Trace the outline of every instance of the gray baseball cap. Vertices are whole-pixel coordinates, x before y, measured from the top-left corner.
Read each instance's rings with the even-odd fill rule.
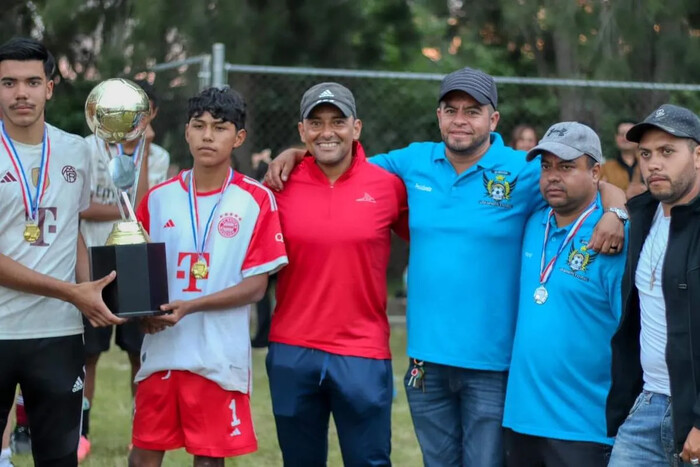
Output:
[[[335,106],[342,112],[345,117],[353,116],[357,116],[355,100],[351,91],[338,83],[332,82],[325,82],[314,85],[305,92],[301,100],[300,109],[300,121],[306,119],[314,108],[318,105],[325,103],[331,104]]]
[[[645,131],[652,128],[657,128],[679,138],[691,138],[700,144],[700,118],[689,109],[669,104],[664,104],[647,116],[644,121],[632,127],[626,134],[626,138],[630,141],[639,143]]]
[[[494,78],[480,70],[466,67],[448,74],[444,77],[441,83],[439,97],[438,101],[442,101],[445,95],[453,91],[463,91],[471,96],[482,105],[490,104],[495,108],[497,107],[498,99],[496,84]]]
[[[599,163],[603,162],[602,150],[600,140],[597,134],[589,127],[583,124],[576,122],[560,122],[551,126],[537,145],[528,152],[525,159],[529,161],[546,151],[551,153],[564,160],[573,160],[585,154],[590,156]]]

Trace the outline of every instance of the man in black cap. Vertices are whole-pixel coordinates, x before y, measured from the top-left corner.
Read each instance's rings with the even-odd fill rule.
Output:
[[[406,185],[409,200],[411,245],[408,276],[407,321],[409,363],[405,379],[406,392],[416,433],[426,466],[460,465],[486,467],[503,465],[502,421],[507,373],[510,362],[518,299],[521,247],[525,225],[530,215],[545,205],[539,190],[540,163],[526,163],[525,154],[506,146],[496,130],[500,118],[495,80],[482,71],[466,67],[449,74],[441,82],[436,113],[443,141],[413,143],[407,147],[370,158],[371,162],[399,176]],[[590,245],[593,250],[622,246],[623,224],[614,214],[606,213],[600,223],[616,234],[592,236]],[[626,199],[621,190],[605,185],[602,189],[604,206],[623,206]],[[266,179],[272,187],[280,187],[281,163],[273,161]],[[619,195],[616,199],[606,197],[606,193]]]
[[[631,220],[627,267],[623,281],[623,312],[620,326],[612,340],[612,385],[607,404],[608,435],[616,436],[610,466],[619,467],[634,465],[655,466],[677,466],[681,461],[695,465],[700,464],[700,294],[700,157],[700,118],[688,109],[665,104],[627,132],[627,139],[639,143],[640,169],[649,191],[631,199],[628,203]]]

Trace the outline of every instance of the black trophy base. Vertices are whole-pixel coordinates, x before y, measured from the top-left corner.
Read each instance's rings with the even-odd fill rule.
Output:
[[[141,244],[89,247],[90,271],[91,280],[98,280],[114,270],[118,273],[115,279],[102,290],[102,297],[105,303],[112,313],[122,318],[162,315],[168,313],[160,310],[160,306],[169,302],[165,249],[165,243],[145,243]]]

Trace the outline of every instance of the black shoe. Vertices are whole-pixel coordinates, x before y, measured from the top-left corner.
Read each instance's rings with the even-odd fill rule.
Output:
[[[18,454],[26,454],[31,453],[31,438],[29,428],[25,426],[20,426],[16,426],[11,435],[10,442],[10,446],[13,453]]]

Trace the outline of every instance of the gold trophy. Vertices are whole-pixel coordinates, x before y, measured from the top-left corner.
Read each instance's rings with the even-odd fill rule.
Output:
[[[113,313],[123,317],[162,314],[158,306],[168,302],[167,277],[164,243],[151,243],[146,232],[136,218],[133,206],[135,200],[145,147],[145,133],[151,106],[146,94],[137,84],[125,79],[115,78],[100,82],[90,93],[85,104],[85,113],[87,124],[96,137],[98,153],[107,165],[121,219],[115,223],[104,247],[93,247],[89,248],[91,277],[101,277],[113,270],[117,270],[117,278],[103,290],[104,301]],[[139,143],[133,156],[124,155],[120,145],[139,138]],[[110,143],[121,149],[115,157],[110,149]]]
[[[137,84],[125,79],[115,78],[101,82],[90,92],[85,105],[85,113],[88,126],[94,134],[100,156],[106,161],[122,221],[115,223],[105,245],[118,245],[147,243],[147,236],[135,218],[133,207],[136,195],[141,166],[140,162],[145,148],[145,133],[150,107],[149,100],[145,92]],[[127,156],[121,153],[113,157],[108,144],[120,144],[140,138],[136,153],[132,156]]]

